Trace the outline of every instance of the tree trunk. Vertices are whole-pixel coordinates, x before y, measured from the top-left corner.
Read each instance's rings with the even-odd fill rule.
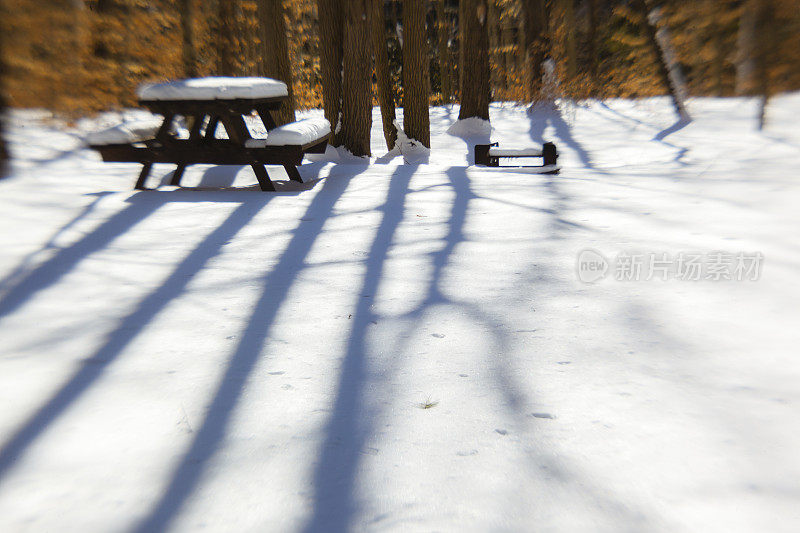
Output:
[[[756,93],[757,63],[756,59],[757,51],[757,22],[760,0],[747,0],[744,4],[740,17],[739,28],[737,38],[736,71],[736,82],[735,91],[737,95],[752,95]]]
[[[499,69],[500,61],[498,60],[499,38],[499,18],[498,7],[495,0],[487,0],[488,19],[487,24],[489,38],[488,55],[488,60],[490,76],[490,82],[489,87],[491,99],[492,91],[500,85],[499,77],[500,73]]]
[[[437,32],[439,68],[442,100],[446,104],[450,103],[452,96],[450,69],[448,48],[449,32],[449,26],[443,0],[437,0],[436,4],[437,26]]]
[[[404,130],[407,137],[417,140],[426,147],[430,149],[430,130],[428,96],[429,98],[429,71],[427,47],[425,32],[425,2],[421,0],[403,0],[403,84]]]
[[[459,17],[460,39],[460,58],[459,65],[460,71],[461,105],[459,115],[459,119],[478,117],[489,121],[489,101],[490,95],[489,78],[487,8],[486,0],[461,0],[460,5]]]
[[[281,0],[257,0],[257,8],[262,46],[261,56],[262,62],[262,69],[265,76],[282,81],[287,84],[288,96],[274,116],[278,125],[282,125],[295,121],[295,111],[294,96],[283,6]]]
[[[588,64],[591,77],[593,83],[597,85],[599,76],[599,42],[597,36],[597,29],[599,24],[600,12],[600,0],[588,0],[588,7],[587,11],[588,17],[588,23],[587,40],[590,48],[590,52]],[[597,86],[591,88],[597,91]]]
[[[758,128],[762,131],[766,125],[766,110],[771,93],[770,73],[773,57],[773,36],[772,32],[777,25],[774,19],[774,8],[770,0],[756,0],[756,25],[758,38],[756,44],[756,65],[757,91],[760,97],[759,107]]]
[[[671,96],[676,113],[683,119],[691,119],[684,104],[687,96],[687,88],[673,49],[669,32],[661,17],[661,11],[659,7],[652,7],[650,0],[636,0],[637,7],[643,14],[645,19],[644,24],[645,35],[656,56],[660,75],[662,82]]]
[[[342,145],[356,156],[370,156],[370,133],[372,121],[372,98],[371,61],[372,55],[367,45],[370,36],[369,15],[371,0],[350,0],[345,4],[344,33],[342,123],[340,138]]]
[[[182,37],[182,49],[183,67],[184,75],[189,78],[198,76],[197,67],[197,58],[194,29],[195,13],[195,0],[180,0],[179,4],[181,21]]]
[[[371,33],[374,52],[377,93],[381,111],[384,136],[389,151],[394,148],[397,138],[397,131],[394,125],[395,117],[395,109],[389,72],[388,53],[386,39],[384,8],[384,0],[371,0]]]
[[[548,42],[546,34],[549,20],[548,11],[544,0],[522,0],[522,10],[524,22],[524,47],[525,61],[528,73],[527,83],[530,102],[536,102],[542,98],[544,64],[548,51]]]
[[[235,76],[237,73],[237,41],[236,9],[238,0],[219,0],[218,5],[218,18],[217,25],[214,36],[215,46],[217,53],[217,57],[216,74],[224,76]]]
[[[320,65],[323,102],[325,117],[330,122],[333,129],[333,135],[329,144],[335,146],[341,144],[338,139],[339,128],[341,127],[342,89],[343,30],[343,18],[341,6],[338,0],[318,0],[318,8],[320,39]]]
[[[565,37],[566,67],[566,73],[567,83],[573,83],[577,72],[577,50],[575,36],[577,29],[575,21],[575,16],[573,0],[561,0],[563,7],[563,17],[562,21],[565,26],[564,31]]]

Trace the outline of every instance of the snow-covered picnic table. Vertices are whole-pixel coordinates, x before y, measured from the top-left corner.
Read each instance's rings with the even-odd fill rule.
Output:
[[[90,145],[101,153],[105,161],[142,163],[143,167],[136,184],[137,189],[143,188],[154,163],[172,163],[178,165],[170,183],[178,186],[187,165],[200,163],[242,165],[251,165],[262,190],[275,191],[274,187],[264,164],[282,165],[291,179],[303,182],[297,168],[306,153],[324,153],[331,130],[330,125],[324,118],[308,119],[278,127],[271,113],[279,108],[289,95],[284,82],[267,78],[208,77],[142,85],[137,92],[139,103],[153,112],[164,116],[163,121],[157,129],[151,124],[120,125],[94,135],[89,140]],[[255,110],[267,132],[266,138],[254,139],[243,117]],[[188,139],[175,135],[175,120],[185,116],[190,124]],[[227,139],[217,138],[215,134],[220,123],[227,132]]]

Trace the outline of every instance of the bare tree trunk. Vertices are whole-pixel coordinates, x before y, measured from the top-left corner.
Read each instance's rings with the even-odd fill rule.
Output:
[[[257,0],[257,8],[262,46],[262,68],[264,75],[282,81],[287,85],[288,97],[282,104],[275,116],[278,125],[294,122],[295,118],[295,112],[294,95],[288,49],[287,36],[283,6],[281,0]]]
[[[343,31],[343,16],[340,4],[337,0],[318,0],[318,8],[320,39],[320,64],[322,87],[323,105],[326,119],[330,122],[333,129],[333,135],[330,142],[334,147],[341,144],[338,139],[338,133],[341,126],[342,92]]]
[[[687,120],[691,118],[685,106],[685,101],[688,93],[684,79],[673,48],[669,32],[662,20],[660,7],[652,7],[650,0],[636,0],[636,4],[645,18],[644,25],[645,35],[656,56],[660,75],[662,82],[671,96],[676,113],[683,119]]]
[[[489,45],[488,52],[488,58],[490,77],[490,96],[494,89],[500,85],[499,80],[500,73],[498,67],[500,62],[498,60],[499,36],[499,18],[498,7],[495,0],[487,0]]]
[[[736,71],[736,84],[735,91],[737,95],[750,95],[755,94],[756,90],[757,63],[756,59],[757,51],[757,22],[760,0],[746,0],[741,13],[737,38]]]
[[[502,86],[504,89],[508,89],[510,76],[514,68],[514,60],[513,53],[509,50],[513,49],[512,29],[506,24],[504,25],[501,20],[501,41],[503,49],[503,69]]]
[[[365,44],[369,42],[370,28],[368,18],[372,0],[350,0],[345,4],[344,27],[343,87],[342,113],[342,123],[340,138],[342,145],[355,156],[369,156],[371,152],[370,147],[370,133],[372,121],[372,108],[371,51]]]
[[[524,23],[524,46],[525,62],[528,73],[527,83],[530,101],[534,102],[539,100],[542,96],[544,68],[544,62],[547,56],[549,46],[546,33],[549,23],[549,15],[545,0],[521,0]]]
[[[442,99],[445,104],[449,104],[451,100],[452,96],[451,80],[448,48],[449,32],[449,26],[447,16],[445,12],[445,4],[444,0],[437,0],[436,5],[437,23],[437,34],[440,78]]]
[[[460,71],[461,105],[459,115],[459,119],[478,117],[489,121],[489,102],[490,96],[489,77],[487,11],[486,0],[461,0],[459,16],[460,40],[460,58],[459,65]]]
[[[600,12],[600,0],[588,0],[588,25],[587,40],[590,48],[589,65],[589,69],[593,83],[597,85],[599,76],[599,44],[597,36],[597,28],[599,24]],[[596,90],[597,86],[592,88]]]
[[[775,28],[774,13],[774,7],[770,0],[757,0],[756,13],[756,23],[758,38],[756,44],[756,55],[757,89],[760,96],[758,124],[759,131],[766,127],[766,109],[771,95],[770,68],[772,64],[773,44],[774,37],[771,32]]]
[[[384,137],[389,150],[394,148],[397,137],[397,131],[394,125],[395,117],[395,109],[389,72],[388,54],[386,40],[384,9],[384,0],[371,0],[371,31],[375,62],[375,69],[378,100],[380,104]]]
[[[404,93],[403,97],[404,119],[404,131],[409,138],[417,140],[426,147],[430,149],[430,126],[428,97],[430,92],[429,71],[427,47],[425,32],[425,2],[421,0],[403,0],[403,73]]]
[[[714,51],[714,57],[711,70],[714,81],[714,92],[717,97],[723,96],[724,89],[723,84],[723,76],[726,58],[725,60],[726,53],[724,43],[724,29],[715,24],[711,29],[712,33],[712,44]],[[716,0],[706,0],[707,8],[708,12],[713,12],[713,10]]]
[[[182,47],[184,74],[188,78],[197,77],[197,56],[194,30],[195,12],[195,0],[180,0],[179,4],[181,21],[182,37]]]
[[[563,7],[563,17],[562,22],[565,26],[564,30],[565,36],[566,66],[566,75],[568,83],[573,83],[577,72],[577,51],[575,35],[577,30],[575,20],[575,16],[573,0],[561,0]]]
[[[219,0],[218,5],[218,19],[214,34],[215,47],[217,52],[217,63],[216,68],[217,74],[225,76],[234,76],[238,73],[236,58],[238,54],[237,45],[236,9],[238,0]]]

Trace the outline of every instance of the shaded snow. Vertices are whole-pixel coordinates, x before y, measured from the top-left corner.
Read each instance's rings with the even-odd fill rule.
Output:
[[[261,193],[247,167],[189,167],[181,190],[166,185],[173,167],[156,164],[158,191],[131,191],[138,165],[101,163],[98,155],[82,147],[81,136],[111,120],[82,121],[76,129],[58,128],[34,113],[14,113],[10,131],[14,175],[0,182],[0,524],[1,531],[403,531],[796,531],[800,525],[800,454],[798,331],[800,188],[800,94],[774,99],[768,131],[755,132],[756,100],[690,100],[693,122],[675,124],[668,99],[612,100],[531,112],[509,104],[491,107],[493,131],[460,137],[446,133],[457,120],[458,107],[431,109],[432,147],[426,164],[404,164],[401,154],[385,154],[378,110],[373,121],[373,160],[338,159],[334,148],[303,166],[304,185],[280,180],[278,193]],[[614,281],[582,284],[576,276],[576,257],[588,247],[611,257],[620,252],[763,252],[762,279],[748,282]],[[469,167],[473,143],[492,141],[509,150],[556,142],[562,174],[547,176]]]

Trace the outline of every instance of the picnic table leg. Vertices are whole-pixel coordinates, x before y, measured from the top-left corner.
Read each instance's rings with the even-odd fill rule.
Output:
[[[277,126],[268,108],[263,106],[259,106],[256,110],[259,116],[267,131],[273,129]]]
[[[204,135],[204,140],[207,142],[213,140],[215,135],[216,130],[219,123],[219,116],[210,116],[209,121],[206,127]]]
[[[185,171],[187,164],[178,164],[176,168],[170,181],[170,185],[176,186],[180,186],[180,182]]]
[[[155,139],[163,143],[168,141],[168,135],[176,114],[172,113],[168,113],[164,115],[164,120],[156,134]],[[140,190],[145,189],[144,185],[152,169],[153,162],[145,162],[135,185],[135,189]]]
[[[135,189],[139,190],[143,190],[145,189],[144,185],[146,180],[149,175],[152,168],[153,162],[145,162],[141,171],[138,179],[135,185]]]
[[[286,172],[290,179],[290,180],[299,182],[303,183],[302,177],[297,169],[295,165],[283,165]]]
[[[260,187],[261,191],[269,191],[273,192],[276,190],[272,182],[264,165],[262,164],[252,164],[251,166],[258,180]]]
[[[193,122],[190,131],[189,139],[192,141],[199,141],[202,137],[200,131],[206,116],[205,114],[200,114],[193,117]],[[176,186],[180,186],[180,182],[187,166],[187,163],[179,163],[170,181],[170,185]]]

